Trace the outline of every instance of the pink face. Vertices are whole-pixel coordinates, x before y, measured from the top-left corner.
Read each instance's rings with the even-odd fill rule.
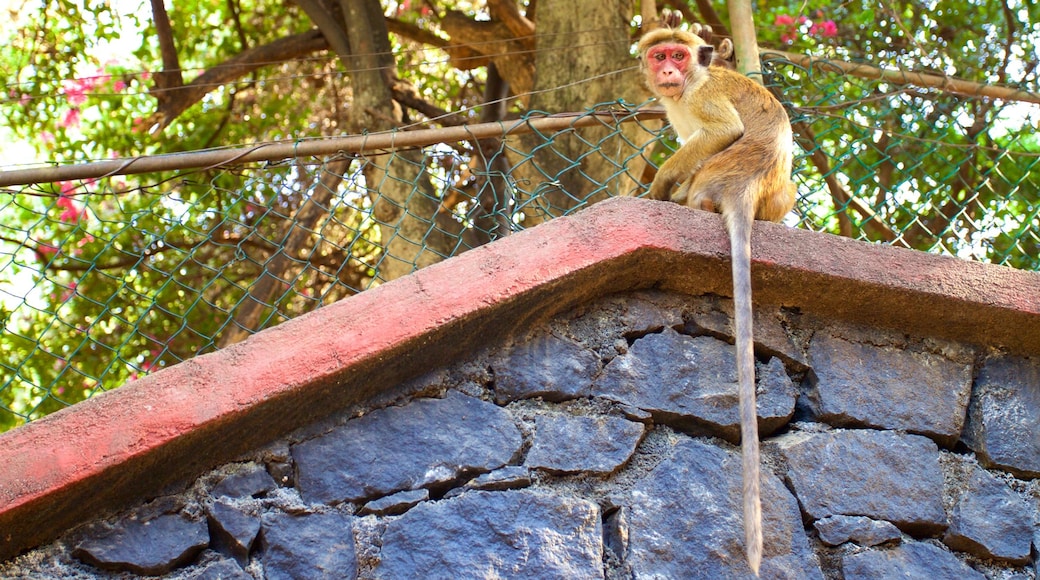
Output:
[[[692,54],[686,45],[674,43],[653,45],[646,53],[646,64],[650,71],[653,87],[660,96],[676,98],[681,95],[685,87],[688,72],[692,62]]]

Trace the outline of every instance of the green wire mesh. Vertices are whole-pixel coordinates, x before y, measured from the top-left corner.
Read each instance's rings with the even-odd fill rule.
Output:
[[[9,429],[159,369],[239,341],[257,331],[478,246],[612,196],[641,195],[655,168],[676,146],[664,123],[620,114],[602,116],[590,127],[443,143],[413,149],[250,164],[74,182],[42,183],[0,190],[0,302],[4,330],[0,346],[0,431]],[[789,109],[796,134],[799,199],[788,225],[1025,269],[1040,270],[1040,145],[1036,136],[1040,107],[859,78],[822,66],[805,67],[783,60],[769,60],[765,80]],[[620,103],[607,103],[584,113],[626,110]]]

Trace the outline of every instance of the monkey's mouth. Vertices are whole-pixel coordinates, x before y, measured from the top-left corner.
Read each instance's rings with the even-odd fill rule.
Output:
[[[682,94],[684,87],[684,83],[680,82],[667,82],[657,85],[658,92],[661,96],[668,97],[676,97]]]

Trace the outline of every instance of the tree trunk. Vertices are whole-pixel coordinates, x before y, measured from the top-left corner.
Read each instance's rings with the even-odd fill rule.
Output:
[[[596,104],[623,99],[630,103],[641,103],[646,97],[641,81],[633,68],[638,64],[629,53],[630,40],[628,32],[633,6],[629,0],[598,1],[594,0],[543,0],[538,3],[534,92],[530,105],[531,109],[552,113],[582,110]],[[653,135],[636,123],[628,123],[619,131],[612,127],[592,127],[555,135],[549,145],[538,135],[524,136],[520,150],[534,153],[530,159],[514,155],[515,174],[526,199],[520,202],[527,208],[524,225],[529,226],[614,195],[632,194],[638,178],[628,176],[628,162]]]
[[[420,150],[362,158],[365,181],[373,201],[373,215],[379,224],[383,256],[376,268],[378,280],[391,280],[452,255],[461,226],[450,215],[440,211],[439,199],[425,172],[425,161]],[[351,71],[352,104],[349,119],[349,132],[356,133],[391,130],[401,124],[402,112],[391,96],[394,63],[384,17],[378,0],[340,0],[342,19],[337,18],[327,6],[315,0],[300,0],[300,4],[319,28],[329,45]],[[219,339],[221,347],[239,342],[263,327],[268,319],[264,315],[280,301],[294,278],[290,274],[297,266],[299,253],[314,240],[315,225],[328,213],[350,161],[329,161],[323,172],[319,187],[302,204],[287,228],[282,247],[265,263],[263,272],[250,288],[248,297],[235,312],[234,319]]]
[[[324,167],[314,189],[306,196],[288,224],[286,234],[279,247],[263,265],[262,272],[249,288],[247,298],[236,308],[233,319],[217,341],[220,348],[239,342],[263,328],[268,322],[263,314],[271,311],[288,293],[293,291],[293,284],[300,270],[306,268],[304,252],[314,241],[314,232],[321,230],[316,224],[330,212],[331,201],[350,165],[350,160],[335,160]]]
[[[382,281],[389,281],[408,274],[417,269],[436,262],[453,253],[457,236],[461,231],[461,225],[449,214],[440,211],[440,200],[425,170],[425,160],[422,151],[398,151],[389,154],[364,158],[364,173],[366,185],[373,200],[373,215],[379,225],[383,256],[377,267],[377,278]],[[394,79],[394,63],[385,20],[378,0],[341,0],[345,27],[352,55],[350,62],[353,97],[349,131],[356,133],[391,130],[402,124],[402,110],[392,99],[391,84]]]

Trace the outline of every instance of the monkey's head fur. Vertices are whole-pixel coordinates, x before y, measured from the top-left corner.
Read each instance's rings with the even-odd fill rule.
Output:
[[[707,75],[707,67],[711,64],[714,49],[699,36],[692,33],[676,29],[663,28],[651,31],[644,35],[638,45],[641,70],[644,74],[648,87],[655,95],[665,98],[680,98],[689,86]]]

